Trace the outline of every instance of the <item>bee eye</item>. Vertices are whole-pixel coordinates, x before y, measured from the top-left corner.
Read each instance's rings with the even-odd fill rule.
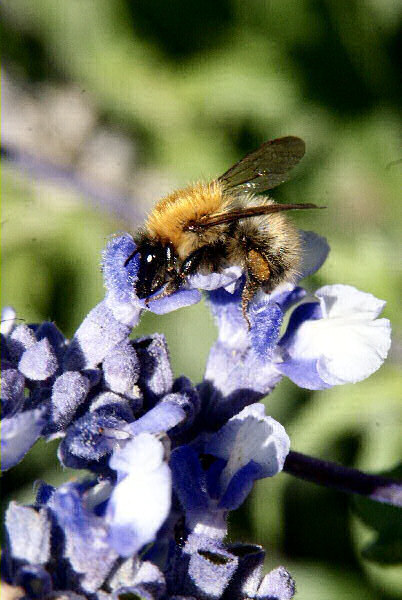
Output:
[[[163,285],[165,277],[165,253],[162,245],[160,248],[154,245],[147,244],[139,245],[139,251],[141,258],[138,274],[138,280],[136,284],[136,291],[139,298],[144,298],[149,296]]]

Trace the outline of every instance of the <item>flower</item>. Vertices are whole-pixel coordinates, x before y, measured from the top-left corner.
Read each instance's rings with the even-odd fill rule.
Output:
[[[157,532],[168,516],[171,504],[171,473],[164,455],[163,443],[150,433],[141,433],[135,437],[122,449],[114,453],[110,461],[110,467],[118,472],[118,482],[113,491],[109,500],[106,513],[106,520],[109,524],[109,544],[122,556],[127,557],[136,553],[146,544],[154,540]]]
[[[27,598],[49,598],[59,594],[113,600],[127,594],[151,599],[172,600],[176,598],[291,599],[295,590],[293,580],[283,566],[262,577],[263,550],[259,546],[225,543],[228,513],[242,504],[257,479],[276,476],[282,469],[291,444],[285,430],[259,403],[286,375],[303,388],[318,389],[363,379],[380,367],[390,345],[390,327],[387,319],[377,319],[385,303],[350,286],[335,285],[322,287],[311,297],[298,283],[321,266],[328,253],[327,242],[312,232],[301,232],[303,253],[299,282],[280,286],[269,295],[260,290],[249,306],[250,331],[241,311],[241,297],[245,279],[239,267],[232,266],[219,273],[194,275],[173,295],[146,303],[134,294],[140,259],[131,236],[125,233],[111,239],[102,260],[107,295],[86,317],[69,342],[52,322],[39,325],[17,324],[14,311],[7,309],[2,326],[2,469],[9,469],[20,461],[39,437],[60,439],[58,458],[63,465],[88,471],[88,479],[62,484],[57,490],[41,482],[32,506],[10,505],[6,518],[8,540],[1,559],[5,582],[22,587]],[[165,337],[159,334],[132,339],[130,333],[146,309],[159,315],[200,301],[200,289],[204,290],[218,329],[218,337],[209,354],[203,381],[195,385],[185,377],[174,378]],[[288,312],[290,317],[285,333],[281,331]]]
[[[312,389],[323,389],[335,385],[358,382],[368,377],[380,367],[387,355],[391,342],[391,329],[388,319],[377,319],[386,304],[372,295],[360,291],[350,286],[338,285],[320,287],[315,293],[318,302],[306,303],[297,308],[292,314],[287,331],[280,341],[276,351],[275,360],[277,369],[289,377],[300,386]]]
[[[182,445],[173,451],[170,462],[173,475],[173,488],[184,510],[187,527],[192,532],[220,539],[226,535],[226,511],[236,509],[243,503],[256,479],[273,476],[281,471],[290,445],[289,439],[283,427],[271,417],[265,417],[263,404],[254,404],[247,407],[228,421],[223,427],[213,434],[202,444]],[[201,462],[204,454],[214,458],[209,467],[204,469]]]

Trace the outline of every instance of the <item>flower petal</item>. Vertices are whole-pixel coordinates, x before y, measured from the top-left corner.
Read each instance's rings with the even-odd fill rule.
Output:
[[[300,230],[299,232],[302,248],[301,259],[301,263],[299,267],[299,280],[311,275],[319,269],[325,261],[329,253],[330,248],[325,238],[311,231]]]
[[[107,529],[104,519],[97,516],[86,507],[83,485],[71,483],[62,485],[53,495],[50,502],[51,509],[55,513],[57,520],[65,535],[65,555],[69,560],[75,572],[83,575],[80,582],[82,587],[88,592],[95,592],[104,582],[117,558],[115,551],[109,546],[107,538]]]
[[[202,297],[199,291],[195,289],[185,289],[181,288],[176,292],[164,298],[153,301],[151,295],[151,300],[147,305],[147,309],[155,314],[162,315],[184,307],[193,305],[199,302]]]
[[[143,433],[137,436],[122,449],[114,453],[109,463],[112,468],[126,475],[119,481],[113,491],[107,507],[106,517],[110,525],[109,536],[109,544],[122,556],[128,556],[139,551],[142,546],[154,540],[157,532],[164,522],[168,515],[171,503],[171,477],[170,470],[164,459],[164,449],[162,443],[149,433]]]
[[[218,329],[218,340],[228,346],[240,350],[248,348],[249,344],[248,331],[248,327],[241,310],[241,287],[238,286],[234,293],[230,293],[222,288],[217,289],[210,292],[207,297],[210,308],[216,322]]]
[[[17,464],[23,458],[39,437],[46,423],[46,419],[43,409],[34,409],[17,414],[10,418],[4,418],[1,423],[1,470],[5,471]]]
[[[251,345],[259,361],[264,362],[271,358],[275,346],[279,337],[283,316],[282,311],[278,304],[266,300],[261,302],[252,303],[250,306],[249,317],[251,324],[250,334],[251,340]]]
[[[137,435],[141,433],[156,433],[165,432],[174,427],[186,419],[186,412],[174,399],[175,394],[170,394],[165,401],[165,399],[157,404],[154,408],[150,410],[137,420],[134,422],[127,425],[125,429],[133,435]],[[170,395],[173,398],[169,399]]]
[[[194,304],[201,300],[201,294],[195,289],[182,289],[164,298],[153,301],[146,303],[144,299],[139,299],[135,292],[135,284],[138,278],[138,273],[141,257],[139,253],[134,255],[126,265],[127,260],[136,250],[135,242],[129,234],[123,234],[110,240],[103,255],[103,268],[105,283],[107,290],[106,303],[117,320],[133,327],[138,323],[142,311],[146,309],[156,314],[164,314],[180,308]],[[159,289],[153,296],[160,294]]]
[[[113,237],[108,243],[103,254],[102,266],[105,285],[107,289],[106,304],[116,319],[123,324],[133,327],[138,323],[143,306],[135,294],[135,282],[137,282],[140,257],[137,253],[126,266],[126,261],[136,249],[135,243],[131,235],[125,233],[121,235]]]
[[[315,293],[321,304],[315,303],[302,305],[295,310],[290,321],[288,329],[280,344],[281,359],[278,359],[277,368],[292,378],[292,365],[299,374],[303,364],[309,365],[322,381],[325,386],[312,389],[320,389],[334,385],[361,381],[377,370],[386,358],[390,345],[390,322],[386,319],[376,319],[385,303],[371,295],[360,291],[350,286],[340,285],[324,286]],[[296,374],[295,382],[301,383]]]
[[[16,313],[13,307],[9,306],[5,306],[1,311],[1,316],[0,331],[4,336],[8,336],[14,328],[16,320]]]
[[[194,288],[206,290],[214,290],[220,288],[227,288],[227,291],[231,290],[234,283],[242,276],[243,272],[242,268],[236,265],[234,265],[224,269],[219,273],[203,274],[199,273],[192,275],[188,278],[188,284],[191,289]]]
[[[194,449],[187,445],[184,445],[177,448],[172,452],[169,463],[172,471],[175,492],[177,493],[181,503],[186,512],[193,511],[206,511],[208,507],[208,497],[206,491],[206,479],[198,455]]]
[[[226,460],[227,464],[221,475],[221,483],[223,491],[227,489],[230,482],[237,472],[252,462],[259,466],[259,469],[253,468],[249,475],[253,479],[273,476],[281,470],[290,447],[290,442],[283,426],[272,418],[265,415],[265,410],[263,404],[257,403],[246,407],[237,415],[233,417],[216,433],[212,436],[206,446],[206,452]]]

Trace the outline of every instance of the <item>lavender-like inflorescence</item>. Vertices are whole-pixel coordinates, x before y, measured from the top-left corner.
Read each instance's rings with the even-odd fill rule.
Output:
[[[102,259],[107,296],[88,315],[69,342],[52,322],[35,325],[18,324],[11,309],[4,311],[2,326],[2,470],[10,469],[21,460],[39,437],[60,439],[58,457],[62,465],[88,471],[87,479],[67,483],[56,489],[42,482],[37,486],[36,501],[29,507],[11,503],[6,514],[7,543],[2,556],[3,579],[12,586],[20,586],[26,598],[109,598],[178,599],[291,599],[295,590],[294,581],[283,566],[262,577],[264,550],[258,546],[225,542],[228,512],[241,506],[256,479],[275,476],[282,469],[291,444],[283,426],[267,415],[260,401],[286,376],[303,388],[320,389],[364,379],[381,366],[390,345],[390,325],[386,319],[377,319],[385,303],[372,296],[345,285],[324,286],[311,296],[299,285],[284,284],[269,295],[260,291],[249,307],[250,331],[241,311],[241,291],[244,281],[241,270],[233,266],[218,274],[192,276],[183,288],[171,296],[147,304],[134,294],[140,258],[138,254],[126,265],[136,246],[131,236],[124,234],[111,238]],[[200,289],[206,290],[207,300],[218,327],[218,338],[211,349],[202,383],[195,385],[184,376],[174,379],[165,338],[159,334],[133,339],[129,337],[144,310],[162,314],[200,301]],[[329,251],[325,240],[310,232],[302,232],[303,254],[300,279],[318,270]],[[280,333],[286,312],[292,311],[285,333]]]

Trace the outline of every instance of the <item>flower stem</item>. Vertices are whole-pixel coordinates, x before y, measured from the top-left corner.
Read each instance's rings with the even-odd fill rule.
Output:
[[[402,507],[402,482],[387,477],[367,474],[355,469],[319,459],[297,452],[291,451],[287,456],[284,467],[284,471],[296,477],[322,485],[330,487],[349,493],[353,493],[362,495],[376,501]]]

